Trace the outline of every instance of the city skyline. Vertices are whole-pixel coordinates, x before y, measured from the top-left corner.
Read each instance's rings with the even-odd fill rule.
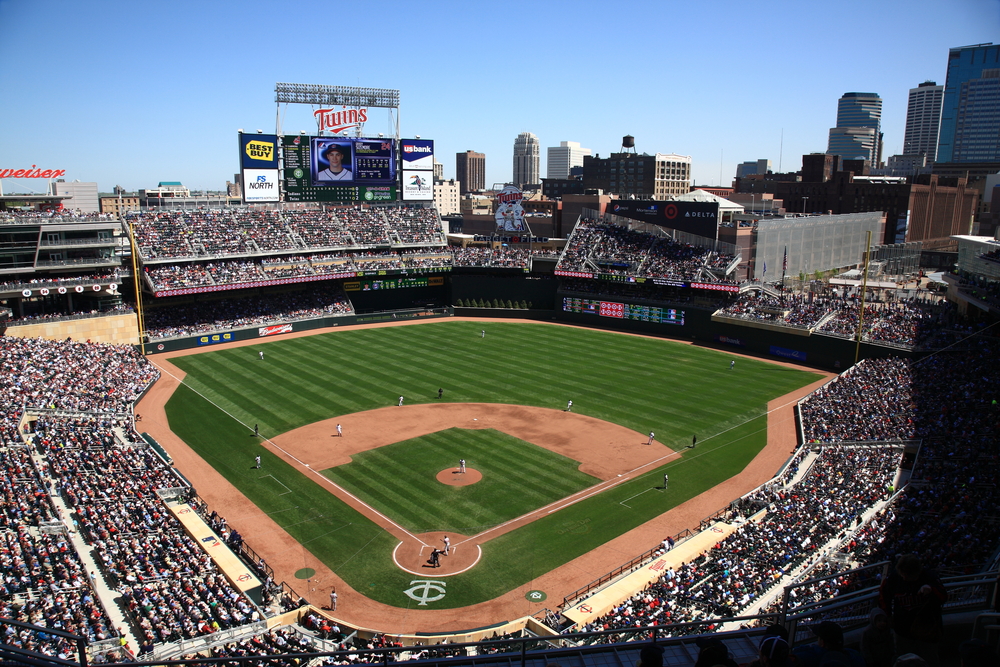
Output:
[[[739,163],[768,158],[776,171],[798,171],[803,153],[824,152],[839,97],[847,91],[871,91],[883,98],[884,159],[902,152],[909,89],[926,80],[945,81],[950,48],[999,40],[1000,0],[847,3],[836,11],[789,2],[770,1],[750,12],[735,2],[724,1],[708,22],[699,8],[633,0],[619,3],[611,16],[603,3],[582,2],[571,11],[556,3],[513,3],[508,9],[492,11],[447,1],[420,15],[401,2],[382,0],[365,7],[357,28],[344,34],[331,61],[328,41],[315,38],[296,16],[309,15],[316,7],[295,1],[284,4],[269,29],[255,29],[244,4],[177,1],[158,12],[113,0],[83,5],[44,0],[32,3],[0,0],[0,20],[7,29],[0,45],[7,94],[0,103],[0,168],[64,169],[66,180],[97,181],[100,190],[152,188],[160,181],[180,181],[192,189],[221,190],[237,171],[237,129],[273,131],[279,119],[285,133],[316,132],[309,106],[275,106],[274,83],[280,81],[399,89],[401,136],[432,138],[446,178],[455,178],[453,155],[471,147],[487,156],[487,184],[511,180],[511,136],[532,131],[545,149],[570,138],[603,157],[619,150],[623,135],[632,134],[639,152],[692,155],[692,182],[699,185],[730,185]],[[488,50],[453,62],[444,49],[457,35],[482,33],[492,18],[520,10],[532,18],[528,25],[538,36],[552,31],[580,36],[575,51],[560,40],[533,39],[531,49]],[[853,28],[860,12],[874,25],[892,26],[868,52],[851,51],[841,58],[822,57],[818,36],[843,34]],[[616,15],[623,23],[642,15],[641,27],[660,26],[618,50],[614,37],[594,33]],[[492,73],[536,69],[547,71],[546,85],[531,81],[530,92],[515,92]],[[401,35],[420,41],[427,59],[414,62],[394,45]],[[3,179],[6,193],[44,190],[45,181]],[[385,132],[392,123],[379,112],[370,118],[365,134]],[[761,55],[751,57],[744,40],[762,39]],[[640,80],[625,74],[648,62]],[[750,73],[734,84],[732,71]],[[298,40],[288,37],[291,28],[302,31]],[[546,173],[544,149],[539,172]]]

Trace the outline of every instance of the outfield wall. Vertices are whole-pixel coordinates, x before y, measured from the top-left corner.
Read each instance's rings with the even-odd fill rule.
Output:
[[[558,280],[551,275],[523,273],[511,269],[501,273],[474,273],[470,274],[452,273],[450,277],[451,285],[451,303],[456,304],[458,299],[498,299],[530,302],[532,309],[550,309],[554,307],[558,285]]]

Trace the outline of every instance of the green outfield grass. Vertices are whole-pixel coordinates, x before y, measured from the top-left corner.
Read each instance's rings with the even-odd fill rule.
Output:
[[[598,483],[599,479],[578,471],[579,462],[497,431],[453,428],[354,455],[351,463],[326,470],[323,474],[411,532],[447,531],[470,535],[511,520]],[[457,470],[457,462],[462,459],[484,476],[480,482],[469,486],[445,486],[436,481],[437,474],[444,469]]]
[[[766,443],[766,402],[819,378],[816,374],[742,358],[729,370],[730,355],[673,342],[578,328],[533,324],[452,321],[401,327],[351,330],[173,359],[189,375],[166,407],[172,429],[264,511],[358,591],[387,604],[415,608],[418,603],[404,593],[415,577],[397,569],[390,558],[397,541],[315,483],[259,446],[251,431],[257,423],[263,436],[273,436],[314,421],[394,404],[402,394],[408,403],[437,402],[437,388],[445,389],[444,401],[512,403],[562,409],[572,399],[575,411],[629,427],[643,434],[654,431],[660,441],[681,451],[697,433],[699,446],[663,467],[485,543],[481,564],[467,573],[447,578],[447,595],[419,609],[463,606],[496,597],[600,545],[741,471]],[[462,531],[457,520],[473,527],[506,520],[474,509],[466,517],[445,518],[449,498],[440,504],[404,502],[383,511],[404,525]],[[329,477],[359,489],[368,474],[350,471],[354,463],[326,472]],[[359,471],[373,461],[395,445],[356,457]],[[475,500],[479,507],[500,504],[491,494]],[[517,497],[526,509],[548,501]],[[428,442],[447,442],[449,431],[430,435]],[[512,438],[503,448],[535,447]],[[661,489],[663,471],[670,472],[670,491]],[[252,469],[254,455],[262,454],[263,469]],[[423,479],[432,471],[416,471],[410,462],[407,470]],[[457,464],[456,450],[449,452],[445,465]],[[237,526],[253,546],[252,529]],[[650,547],[664,537],[650,534]],[[405,448],[426,446],[411,440]],[[636,554],[621,554],[623,562]]]

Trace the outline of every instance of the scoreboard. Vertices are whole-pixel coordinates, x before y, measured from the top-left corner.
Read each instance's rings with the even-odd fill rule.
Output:
[[[334,137],[311,137],[303,135],[286,135],[281,138],[285,200],[291,202],[378,202],[397,201],[397,183],[395,142],[391,139],[366,139]],[[340,154],[346,177],[333,179],[326,170],[330,167],[326,151],[334,145]]]
[[[368,279],[358,281],[344,282],[344,291],[373,291],[391,289],[436,286],[444,285],[444,276],[420,276],[418,277],[399,277]]]
[[[563,297],[563,312],[591,314],[619,319],[677,325],[684,325],[684,311],[676,309],[584,298]]]

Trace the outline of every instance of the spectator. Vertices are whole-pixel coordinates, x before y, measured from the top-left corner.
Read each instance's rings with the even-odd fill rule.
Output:
[[[939,662],[939,647],[943,634],[942,606],[947,599],[947,592],[934,571],[924,568],[919,557],[914,554],[903,554],[898,560],[893,570],[880,586],[879,606],[890,616],[895,640],[896,655],[914,653],[925,659],[933,667]]]

